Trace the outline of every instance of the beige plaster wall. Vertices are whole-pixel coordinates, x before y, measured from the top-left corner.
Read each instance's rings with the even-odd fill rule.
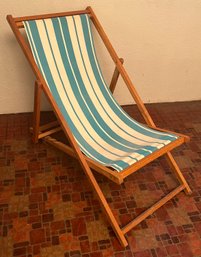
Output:
[[[131,78],[142,97],[145,102],[161,102],[201,100],[201,0],[95,0],[95,1],[83,0],[0,0],[0,79],[0,113],[6,113],[27,112],[32,111],[33,99],[33,85],[34,77],[5,19],[7,13],[15,16],[19,16],[70,10],[84,9],[86,6],[91,5],[99,18],[119,56],[125,58],[125,65]],[[97,34],[95,38],[98,53],[102,58],[101,62],[105,76],[107,81],[110,81],[113,65],[108,56],[104,48],[97,39]],[[115,95],[120,104],[129,104],[133,102],[120,79]],[[49,108],[48,104],[43,98],[42,105],[44,110]]]

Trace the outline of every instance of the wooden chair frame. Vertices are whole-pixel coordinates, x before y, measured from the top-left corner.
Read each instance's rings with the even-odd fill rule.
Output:
[[[110,85],[111,92],[114,92],[119,75],[121,75],[124,81],[139,109],[145,121],[149,127],[162,131],[171,132],[156,127],[144,104],[139,96],[126,71],[123,66],[123,59],[119,58],[116,53],[96,16],[91,7],[87,7],[85,10],[59,13],[20,17],[14,18],[10,15],[7,15],[7,19],[27,59],[31,66],[36,77],[34,103],[34,113],[33,128],[30,129],[33,134],[33,142],[37,143],[39,139],[44,138],[45,141],[61,150],[69,155],[78,159],[84,171],[97,195],[105,213],[112,227],[122,246],[126,247],[128,243],[125,237],[125,234],[176,195],[183,190],[188,194],[190,194],[191,190],[175,161],[170,152],[174,148],[189,140],[187,136],[177,133],[172,132],[180,137],[179,138],[161,149],[158,150],[119,173],[96,162],[85,156],[81,151],[68,125],[64,119],[55,101],[48,88],[48,87],[35,62],[31,51],[20,31],[20,29],[24,27],[22,22],[28,20],[32,20],[73,15],[88,14],[99,34],[109,53],[115,64],[115,68]],[[175,173],[180,183],[180,185],[141,214],[129,223],[123,227],[118,224],[92,172],[94,170],[102,174],[116,183],[121,184],[126,177],[162,155],[164,154],[170,166]],[[40,100],[42,91],[44,92],[52,106],[58,120],[42,126],[40,126]],[[61,130],[63,130],[71,145],[71,147],[64,144],[49,136]]]

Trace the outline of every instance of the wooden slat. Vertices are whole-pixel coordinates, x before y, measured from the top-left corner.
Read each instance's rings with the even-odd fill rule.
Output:
[[[121,177],[117,171],[113,171],[110,169],[104,166],[99,164],[99,163],[94,161],[86,156],[85,157],[85,158],[89,166],[94,170],[105,176],[114,182],[118,184],[121,184],[123,181]],[[43,139],[45,140],[44,141],[52,145],[62,151],[66,153],[74,158],[77,158],[73,149],[67,145],[51,137],[47,137]]]
[[[164,197],[141,214],[132,221],[122,228],[122,232],[125,234],[145,219],[162,206],[168,201],[171,199],[184,189],[186,187],[183,185],[181,185],[179,186]]]

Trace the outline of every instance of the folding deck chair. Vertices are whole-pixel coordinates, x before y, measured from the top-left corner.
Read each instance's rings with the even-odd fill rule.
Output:
[[[86,10],[40,15],[14,18],[10,15],[6,17],[18,41],[36,76],[34,106],[33,140],[35,143],[42,139],[71,156],[77,158],[97,195],[102,207],[120,242],[124,248],[128,245],[125,234],[176,195],[183,190],[190,195],[191,190],[170,152],[171,150],[189,140],[188,136],[157,128],[151,118],[123,66],[123,61],[117,55],[91,7],[87,7]],[[162,155],[164,155],[180,182],[179,186],[123,227],[118,224],[93,174],[93,169],[120,185],[124,180],[128,176]],[[121,75],[132,96],[145,120],[146,125],[139,123],[130,117],[118,104],[112,96],[119,76]],[[115,63],[115,69],[109,88],[105,82],[96,55],[91,28],[91,20]],[[40,127],[40,99],[42,90],[49,100],[58,120]],[[64,132],[70,143],[71,147],[49,136],[61,130]],[[29,46],[19,30],[25,28]]]

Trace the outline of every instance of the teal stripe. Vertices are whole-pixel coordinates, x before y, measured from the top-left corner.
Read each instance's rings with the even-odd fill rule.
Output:
[[[86,86],[82,79],[75,55],[73,51],[72,41],[69,30],[68,18],[64,17],[51,19],[62,60],[70,85],[65,85],[59,70],[58,65],[51,42],[51,35],[48,34],[47,25],[43,19],[44,26],[56,69],[64,91],[72,109],[88,135],[95,143],[105,151],[104,153],[98,151],[91,146],[76,127],[68,112],[68,106],[63,102],[59,95],[58,89],[55,84],[53,75],[47,61],[40,36],[37,26],[37,22],[33,21],[28,21],[25,27],[27,34],[37,65],[43,74],[52,93],[61,111],[82,151],[89,157],[94,160],[98,161],[106,166],[110,166],[119,171],[128,167],[130,165],[123,158],[129,158],[132,163],[136,162],[136,158],[132,157],[131,154],[138,153],[144,156],[151,154],[147,150],[155,151],[159,149],[150,145],[156,143],[161,145],[165,143],[164,140],[174,141],[177,137],[173,138],[166,133],[156,134],[154,130],[146,130],[146,128],[129,117],[117,103],[106,85],[101,72],[96,55],[89,20],[87,15],[80,15],[81,23],[85,41],[87,52],[95,78],[102,92],[103,96],[110,107],[119,118],[127,125],[135,131],[147,136],[155,139],[155,143],[143,139],[142,142],[146,142],[147,146],[141,146],[135,143],[136,139],[141,140],[129,132],[109,116],[105,107],[100,101],[89,76],[80,45],[80,38],[78,34],[74,17],[72,17],[79,47],[80,55],[82,59],[86,74],[90,84]],[[90,122],[91,126],[103,140],[113,147],[114,152],[101,145],[94,136],[90,135],[89,131],[77,113],[68,93],[67,86],[70,86],[85,116]],[[94,93],[105,113],[115,125],[111,127],[105,122],[96,106],[86,88],[90,85]],[[133,137],[133,143],[125,139],[115,131],[115,126],[119,127],[123,132]],[[112,160],[106,156],[106,151],[116,157],[116,160]],[[119,149],[126,154],[121,155],[114,151]],[[29,24],[31,32],[28,31],[28,24]],[[34,44],[37,48],[35,53]],[[59,21],[60,21],[62,29],[60,28]],[[66,54],[65,46],[68,49]],[[62,31],[64,35],[64,41],[62,35]],[[33,41],[30,39],[32,34]]]
[[[86,74],[89,80],[92,87],[93,91],[96,96],[97,99],[105,112],[105,113],[108,117],[109,118],[113,121],[118,128],[123,131],[127,134],[131,136],[136,139],[139,139],[139,138],[136,137],[129,133],[121,127],[108,115],[107,111],[102,103],[99,98],[94,88],[89,75],[87,71],[86,65],[83,57],[82,52],[79,41],[79,37],[77,31],[75,21],[74,22],[75,29],[76,31],[77,39],[79,46],[80,54],[82,59]],[[135,152],[143,155],[146,156],[150,154],[150,152],[148,152],[142,149],[143,148],[147,150],[152,151],[157,150],[158,148],[153,146],[147,145],[145,146],[141,146],[140,149],[134,150]],[[147,143],[151,143],[145,140],[140,139],[142,141]],[[120,143],[121,142],[125,139],[121,137],[120,139]],[[162,143],[161,141],[160,144],[164,145],[163,141]],[[67,42],[71,42],[72,41],[69,39],[67,39],[71,41],[67,41]],[[136,143],[135,147],[140,145],[138,145]],[[73,19],[74,21],[74,16]]]
[[[111,109],[116,113],[118,117],[130,127],[142,134],[149,136],[153,138],[164,140],[171,140],[172,142],[172,138],[168,136],[168,134],[167,133],[164,137],[154,133],[154,131],[148,131],[143,128],[141,128],[137,122],[133,120],[131,122],[130,118],[123,110],[118,104],[114,98],[106,85],[106,82],[104,86],[102,79],[104,77],[99,73],[100,67],[100,65],[98,70],[97,63],[98,65],[98,60],[95,55],[94,57],[93,50],[95,54],[96,53],[93,40],[93,36],[91,32],[92,31],[88,29],[88,22],[87,24],[88,16],[86,15],[80,15],[83,26],[83,30],[87,49],[92,68],[95,75],[97,81],[106,100],[110,105]],[[92,41],[91,43],[90,37],[91,36]],[[110,100],[112,99],[113,101]],[[160,142],[155,142],[158,143]]]
[[[81,135],[77,129],[74,125],[66,110],[62,101],[58,93],[57,88],[55,84],[45,55],[38,31],[35,21],[29,21],[29,23],[32,35],[34,42],[31,42],[36,46],[37,52],[38,55],[44,71],[46,79],[51,91],[52,92],[59,107],[67,122],[71,128],[75,137],[79,139],[79,141],[84,148],[86,148],[89,152],[93,153],[93,156],[97,159],[106,164],[111,162],[111,160],[105,157],[99,153],[86,142]],[[126,165],[124,162],[120,162],[120,167],[126,167]]]
[[[93,128],[100,136],[102,138],[109,144],[118,149],[127,152],[133,152],[133,150],[123,146],[117,142],[113,140],[106,134],[107,132],[102,128],[109,128],[103,120],[100,115],[97,111],[92,101],[87,92],[81,77],[75,58],[70,37],[67,23],[65,17],[62,22],[63,26],[62,30],[65,30],[66,41],[69,43],[64,45],[64,44],[59,24],[58,19],[53,19],[53,24],[61,56],[63,63],[68,75],[71,82],[71,87],[74,94],[80,106],[88,120],[90,120],[90,123]],[[70,64],[72,65],[73,70],[77,80],[78,84],[76,83]],[[70,63],[69,63],[67,54],[66,53],[65,46],[66,46],[70,60]],[[101,124],[102,130],[100,128],[97,124]],[[117,140],[122,138],[118,135]],[[86,101],[84,103],[83,96]],[[88,111],[91,110],[92,114]],[[113,131],[110,129],[112,133]],[[94,116],[93,118],[92,113]]]
[[[87,18],[86,17],[85,15],[81,15],[82,24],[83,28],[84,35],[86,44],[85,43],[88,52],[90,63],[91,61],[91,66],[93,70],[94,74],[98,84],[100,87],[104,97],[109,106],[112,108],[111,105],[112,101],[108,101],[109,99],[107,94],[102,89],[102,81],[100,77],[95,61],[93,58],[92,50],[91,47],[92,47],[91,44],[88,34],[89,33],[88,29],[87,24],[84,19],[84,23],[83,21],[83,17]],[[121,130],[128,135],[145,143],[149,143],[149,141],[139,138],[135,137],[135,136],[124,129],[113,119],[108,114],[107,110],[99,99],[98,95],[93,85],[90,80],[93,91],[96,96],[96,97],[103,109],[107,115],[116,126]],[[84,60],[81,49],[80,48],[80,53],[82,57],[83,63],[84,63],[86,72],[89,78]],[[155,148],[151,150],[155,150],[158,148],[154,147]],[[161,141],[160,144],[163,144]],[[114,112],[116,111],[114,110],[113,110]],[[147,146],[148,148],[150,147],[148,146]],[[78,38],[78,33],[77,36]],[[150,150],[152,149],[147,149]],[[90,43],[90,47],[89,45]]]
[[[33,43],[31,39],[31,35],[29,31],[28,24],[28,22],[23,22],[23,23],[25,27],[26,32],[31,48],[31,49],[33,53],[33,55],[37,65],[41,72],[42,72],[41,66],[39,62],[39,60],[37,56],[36,51],[35,51]]]
[[[134,150],[141,154],[145,155],[150,153],[141,149],[142,147],[136,144],[130,143],[129,141],[125,140],[114,132],[105,122],[97,111],[95,106],[86,89],[81,77],[77,64],[73,49],[67,22],[65,18],[60,18],[61,23],[63,32],[65,39],[65,45],[68,51],[68,53],[72,67],[79,85],[75,84],[72,88],[74,94],[78,101],[87,118],[90,122],[95,131],[108,143],[114,147],[120,150],[127,152],[133,152]],[[54,29],[56,34],[57,40],[61,54],[64,66],[68,69],[71,69],[68,62],[68,58],[66,54],[66,51],[64,46],[59,24],[58,23],[58,19],[53,20]],[[123,146],[119,144],[112,140],[106,133],[107,133],[113,138],[125,145]],[[78,86],[87,103],[87,107],[84,102],[78,89]],[[97,126],[97,122],[101,126],[104,131],[101,130],[99,126]],[[150,147],[149,150],[155,150],[155,147]],[[89,113],[88,107],[94,116],[94,117]],[[132,149],[126,147],[125,146],[132,146]],[[71,79],[74,80],[74,78]],[[89,76],[88,77],[90,80]]]
[[[88,130],[87,131],[87,127],[86,127],[76,111],[74,106],[70,98],[66,89],[61,75],[55,58],[54,53],[49,36],[47,29],[47,27],[45,23],[45,21],[43,21],[44,26],[45,28],[46,34],[51,51],[52,56],[54,60],[55,66],[60,80],[63,88],[65,92],[65,94],[75,115],[79,121],[82,125],[89,137],[98,145],[107,152],[118,157],[122,157],[123,156],[109,150],[101,145],[96,139],[97,138],[92,137]],[[73,91],[73,88],[75,88],[76,84],[71,71],[69,64],[68,64],[66,72],[67,72],[70,83],[70,85]],[[132,159],[133,159],[131,156],[129,157]],[[80,106],[83,107],[85,106]],[[80,98],[79,100],[81,100]],[[87,118],[89,118],[88,116]]]
[[[121,130],[128,135],[136,139],[138,139],[143,142],[149,144],[147,143],[151,143],[149,141],[141,139],[140,137],[140,139],[129,133],[121,127],[119,126],[117,122],[108,115],[107,110],[104,106],[103,104],[100,100],[97,93],[92,84],[88,73],[87,70],[85,63],[80,46],[80,44],[79,43],[80,52],[81,57],[85,68],[85,70],[91,85],[94,93],[95,94],[97,99],[105,112],[109,119],[111,119],[114,124]],[[143,148],[147,150],[153,151],[158,149],[157,148],[152,146],[146,145],[148,146],[141,146],[140,149],[134,151],[136,152],[145,156],[146,156],[151,153],[149,153],[142,149]],[[77,38],[78,42],[79,42],[79,39],[78,34],[76,29]],[[121,143],[125,139],[121,137],[120,141]],[[160,144],[164,145],[163,142],[160,142]],[[135,147],[138,146],[136,143]],[[76,28],[76,24],[75,27]],[[74,23],[75,25],[75,22]]]

